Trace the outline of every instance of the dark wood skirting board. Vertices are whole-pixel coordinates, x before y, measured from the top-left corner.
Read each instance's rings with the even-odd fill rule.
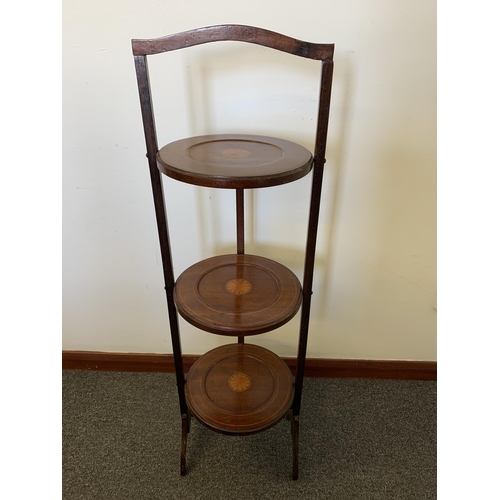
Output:
[[[308,358],[305,365],[305,377],[342,378],[390,379],[407,380],[437,380],[437,362],[427,361],[371,360],[342,359]],[[62,370],[83,370],[137,372],[150,372],[175,373],[173,354],[166,354],[117,353],[109,352],[80,351],[62,351]],[[184,369],[186,373],[200,355],[183,355]],[[283,357],[283,359],[295,376],[296,358]]]

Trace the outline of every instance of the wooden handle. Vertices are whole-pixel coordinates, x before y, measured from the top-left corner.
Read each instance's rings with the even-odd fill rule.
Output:
[[[133,55],[151,55],[217,41],[240,41],[257,44],[306,58],[317,60],[333,60],[334,44],[319,44],[302,41],[284,35],[260,28],[242,25],[218,25],[200,28],[153,39],[132,39]]]

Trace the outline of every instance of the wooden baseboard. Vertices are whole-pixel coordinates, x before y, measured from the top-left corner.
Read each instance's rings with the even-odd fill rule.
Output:
[[[407,380],[437,380],[437,363],[427,361],[366,360],[309,358],[306,360],[305,377],[342,378],[390,379]],[[80,351],[67,351],[62,351],[62,370],[86,370],[109,371],[138,372],[156,372],[171,373],[175,372],[173,355],[167,354],[116,353],[108,352]],[[186,373],[199,356],[195,355],[183,355],[184,371]],[[295,373],[295,358],[282,358],[293,373]]]

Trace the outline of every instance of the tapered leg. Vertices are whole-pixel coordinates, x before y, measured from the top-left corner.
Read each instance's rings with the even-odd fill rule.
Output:
[[[183,477],[186,473],[186,457],[187,439],[187,435],[189,431],[190,423],[190,418],[188,414],[182,414],[182,427],[181,450],[181,462],[180,473]]]
[[[293,415],[292,420],[292,430],[293,452],[293,480],[298,480],[298,463],[299,441],[299,415]]]

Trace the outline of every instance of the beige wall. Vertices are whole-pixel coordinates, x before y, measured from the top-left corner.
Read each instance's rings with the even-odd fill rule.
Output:
[[[336,43],[336,60],[333,96],[308,355],[312,357],[427,360],[436,360],[436,52],[435,2],[406,0],[308,1],[205,2],[190,0],[179,2],[65,0],[63,10],[63,349],[135,352],[171,352],[158,245],[131,48],[129,39],[154,37],[211,24],[231,23],[255,25],[312,42]],[[160,144],[198,133],[243,132],[281,136],[311,148],[313,143],[320,64],[256,46],[223,42],[151,58],[151,66]],[[176,275],[198,259],[234,250],[234,193],[193,187],[164,179]],[[280,260],[301,277],[310,177],[285,186],[247,193],[249,251]],[[298,318],[280,329],[251,340],[286,356],[296,354]],[[201,353],[228,340],[199,331],[181,321],[183,353]]]

